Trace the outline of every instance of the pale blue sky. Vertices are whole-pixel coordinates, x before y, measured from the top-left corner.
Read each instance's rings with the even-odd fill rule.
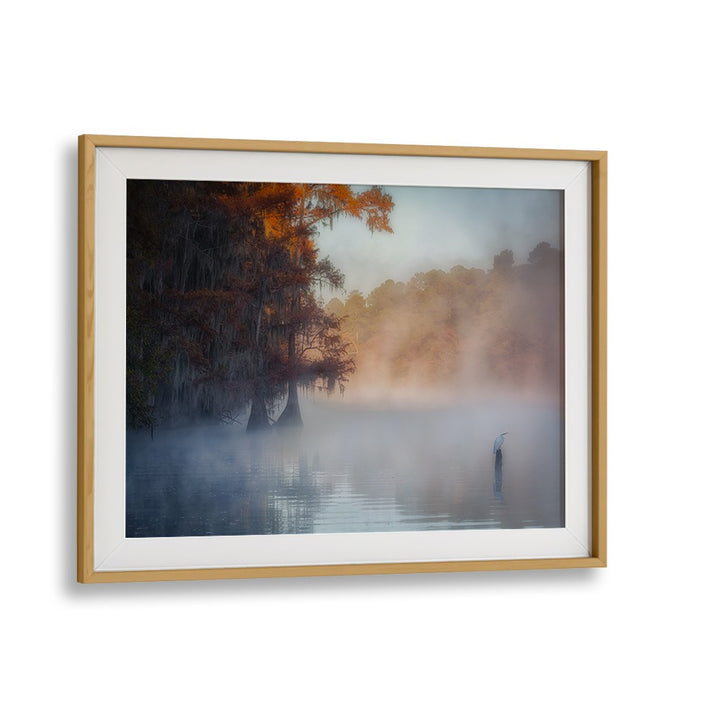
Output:
[[[494,255],[505,249],[513,250],[516,263],[526,263],[529,252],[540,242],[546,241],[556,248],[561,246],[561,224],[562,192],[553,190],[522,190],[470,188],[389,187],[383,189],[392,195],[395,202],[390,221],[395,233],[370,233],[361,221],[344,219],[335,222],[333,228],[324,228],[316,240],[321,257],[327,256],[346,275],[345,291],[359,290],[366,294],[386,280],[407,281],[416,273],[436,268],[448,271],[455,265],[488,269],[492,267]]]

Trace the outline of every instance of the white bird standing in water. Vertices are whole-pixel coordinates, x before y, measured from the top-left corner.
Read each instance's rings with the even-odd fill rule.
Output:
[[[501,448],[504,442],[505,436],[510,433],[506,432],[503,432],[495,438],[493,446],[493,454],[496,454]]]

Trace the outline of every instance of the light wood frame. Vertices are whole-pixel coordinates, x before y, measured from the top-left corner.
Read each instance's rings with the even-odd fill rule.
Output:
[[[78,398],[77,580],[82,583],[277,577],[456,572],[499,570],[606,567],[607,490],[606,485],[606,426],[607,320],[606,316],[607,264],[607,153],[602,151],[554,150],[269,141],[80,135],[79,153]],[[95,168],[96,150],[102,147],[349,154],[366,155],[585,161],[589,164],[591,173],[591,347],[590,351],[591,505],[589,509],[591,526],[591,554],[587,557],[385,563],[208,568],[97,572],[94,566],[94,495],[95,393],[94,353],[95,333],[95,224],[96,202]]]

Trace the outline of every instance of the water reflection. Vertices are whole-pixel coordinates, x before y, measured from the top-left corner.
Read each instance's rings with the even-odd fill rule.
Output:
[[[128,537],[277,534],[538,527],[559,527],[564,523],[560,423],[557,411],[541,406],[523,406],[374,411],[370,409],[347,410],[317,405],[304,409],[305,426],[301,432],[274,432],[249,436],[232,427],[156,432],[152,442],[146,434],[127,434],[126,532]],[[495,453],[494,476],[489,470],[488,439],[500,417],[513,429],[513,451]]]
[[[505,500],[502,489],[503,481],[503,459],[502,450],[499,448],[495,454],[494,471],[494,482],[493,491],[495,500],[502,504],[505,504]]]

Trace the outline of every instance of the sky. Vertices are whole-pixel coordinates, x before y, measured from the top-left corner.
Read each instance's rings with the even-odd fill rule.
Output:
[[[390,219],[394,234],[380,233],[371,234],[362,221],[344,218],[334,222],[332,229],[324,227],[316,239],[320,257],[329,256],[334,265],[345,274],[345,292],[357,290],[366,295],[387,279],[405,282],[416,273],[434,269],[449,270],[456,265],[488,269],[493,266],[493,256],[505,249],[513,250],[516,264],[525,263],[531,250],[540,242],[546,241],[558,249],[561,245],[561,224],[562,192],[554,190],[520,190],[477,188],[446,188],[385,186],[384,190],[392,195],[395,203]]]

